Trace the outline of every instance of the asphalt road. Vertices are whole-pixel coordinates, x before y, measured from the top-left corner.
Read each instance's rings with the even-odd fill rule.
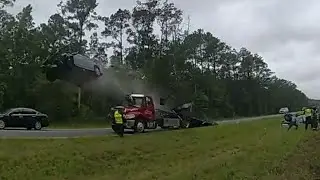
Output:
[[[0,137],[3,138],[12,138],[16,137],[23,138],[72,138],[90,136],[101,136],[114,134],[112,129],[110,128],[96,128],[92,129],[43,129],[39,131],[34,130],[16,129],[10,129],[0,130]],[[278,115],[268,115],[270,116],[265,116],[246,118],[233,119],[220,121],[216,121],[220,124],[227,123],[238,123],[246,121],[261,120],[264,118],[280,116]],[[153,130],[148,130],[148,132],[161,131],[165,131],[160,128],[159,129]],[[130,130],[129,130],[125,133],[129,134],[132,134]]]

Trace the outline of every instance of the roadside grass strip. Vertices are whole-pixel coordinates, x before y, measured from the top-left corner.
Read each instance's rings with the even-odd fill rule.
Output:
[[[260,179],[268,179],[284,178],[290,175],[284,171],[276,171],[276,169],[285,169],[288,157],[297,151],[300,143],[314,135],[314,132],[305,132],[301,126],[299,130],[286,131],[286,129],[279,127],[280,119],[274,118],[262,121],[245,122],[238,124],[222,124],[214,128],[210,127],[170,131],[162,133],[148,133],[137,136],[128,136],[121,138],[113,136],[80,138],[76,139],[2,139],[0,145],[0,179],[19,180],[55,180],[59,179],[84,180],[104,180],[109,179],[126,180],[149,180],[153,179],[170,180],[178,180],[197,179],[201,180]]]

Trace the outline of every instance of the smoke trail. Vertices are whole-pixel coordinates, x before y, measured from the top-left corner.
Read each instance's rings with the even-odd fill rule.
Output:
[[[123,100],[124,96],[127,94],[135,93],[148,95],[152,97],[154,101],[156,108],[160,108],[160,94],[157,88],[152,88],[147,82],[145,78],[141,73],[134,71],[122,68],[109,68],[104,71],[102,76],[92,82],[88,83],[83,87],[86,89],[90,89],[93,93],[97,93],[112,97],[114,99],[117,101]]]

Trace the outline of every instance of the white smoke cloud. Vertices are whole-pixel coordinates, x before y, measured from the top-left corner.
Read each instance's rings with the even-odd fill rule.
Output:
[[[158,88],[153,87],[149,84],[148,84],[146,79],[144,75],[138,72],[130,70],[123,68],[107,68],[104,72],[102,76],[95,80],[85,85],[83,89],[88,89],[94,93],[97,93],[112,97],[117,101],[122,101],[126,94],[136,93],[137,94],[144,94],[152,97],[156,108],[167,109],[169,108],[160,106],[160,100],[161,94]]]

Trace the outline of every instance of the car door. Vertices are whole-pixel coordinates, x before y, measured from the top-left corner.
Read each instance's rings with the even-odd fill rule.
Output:
[[[95,65],[93,58],[92,60],[89,56],[85,55],[83,56],[84,60],[84,64],[87,70],[94,71],[94,63]]]
[[[19,125],[21,121],[20,119],[23,119],[23,114],[22,116],[21,111],[20,109],[17,109],[13,110],[13,111],[9,113],[8,122],[7,121],[8,125],[6,126],[11,127],[19,127]]]
[[[82,55],[78,54],[76,54],[75,56],[74,54],[74,58],[73,56],[75,66],[79,67],[77,68],[82,68],[86,69],[85,60],[84,62],[84,57]]]
[[[27,109],[23,109],[21,112],[21,113],[23,117],[24,118],[20,118],[19,125],[22,127],[33,127],[34,124],[36,120],[36,114],[37,112],[30,109],[31,110]]]
[[[147,96],[146,97],[146,108],[145,113],[148,119],[153,120],[155,119],[155,111],[154,104],[151,97]]]
[[[146,100],[145,105],[145,113],[144,113],[146,118],[149,120],[147,124],[148,128],[156,128],[155,113],[154,105],[151,97],[147,96],[146,95],[145,102]]]

